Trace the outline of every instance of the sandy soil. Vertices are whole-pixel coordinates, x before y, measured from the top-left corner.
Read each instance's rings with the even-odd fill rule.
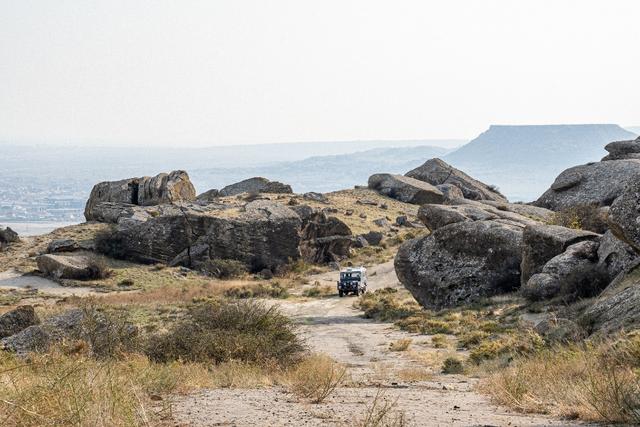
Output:
[[[65,287],[49,279],[37,276],[29,275],[25,275],[15,270],[8,270],[0,273],[0,290],[34,290],[39,293],[57,297],[78,296],[85,296],[98,294],[95,288],[87,287]]]
[[[396,410],[404,412],[411,426],[549,426],[572,425],[568,421],[555,420],[541,416],[518,414],[491,404],[487,398],[474,390],[477,380],[463,376],[440,374],[439,369],[442,359],[454,350],[433,349],[427,336],[410,334],[399,330],[389,323],[374,322],[361,317],[361,312],[353,307],[354,297],[340,298],[336,296],[301,302],[288,301],[280,304],[282,310],[298,321],[302,332],[312,350],[325,353],[348,366],[349,381],[322,404],[311,404],[301,401],[281,387],[245,390],[218,389],[206,390],[178,399],[174,409],[174,419],[178,425],[209,426],[352,426],[364,414],[378,392],[382,393],[382,400],[396,402]],[[369,269],[369,289],[399,285],[391,262]],[[409,351],[397,352],[389,350],[389,343],[402,338],[409,338],[413,341]],[[333,285],[337,279],[337,272],[321,274],[310,279]],[[419,372],[419,380],[410,377]]]

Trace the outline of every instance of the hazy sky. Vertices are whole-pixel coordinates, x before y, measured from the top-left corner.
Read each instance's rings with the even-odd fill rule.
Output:
[[[105,142],[204,145],[298,141],[425,138],[472,138],[491,124],[597,123],[640,124],[640,0],[545,0],[335,1],[276,0],[140,1],[58,1],[0,0],[0,139],[27,139],[46,141],[93,139]]]

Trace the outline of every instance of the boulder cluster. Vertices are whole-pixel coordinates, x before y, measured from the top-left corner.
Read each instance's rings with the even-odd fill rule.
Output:
[[[351,246],[357,241],[348,226],[337,218],[306,205],[291,206],[267,198],[250,196],[261,193],[280,194],[293,192],[290,186],[258,177],[245,180],[219,190],[210,190],[197,197],[186,171],[175,171],[152,178],[133,178],[120,181],[99,183],[94,188],[85,210],[86,220],[112,224],[114,230],[96,241],[97,250],[113,256],[148,263],[159,263],[205,270],[209,261],[219,259],[240,261],[252,272],[275,272],[288,263],[300,259],[320,263],[338,261],[348,255]]]
[[[437,159],[431,160],[406,175],[418,181],[424,181],[444,195],[439,186],[446,184],[456,187],[464,197],[447,197],[421,205],[418,217],[432,233],[404,243],[400,248],[395,260],[396,273],[403,284],[424,307],[438,309],[474,302],[486,297],[517,290],[530,301],[544,300],[566,304],[581,298],[595,297],[594,302],[580,314],[581,325],[589,325],[589,331],[621,329],[632,324],[640,327],[640,286],[629,272],[637,266],[640,256],[640,138],[634,141],[619,141],[608,144],[605,148],[610,154],[601,161],[571,168],[561,173],[548,191],[532,204],[510,203],[498,192]],[[552,225],[559,212],[585,205],[592,206],[607,217],[608,229],[603,233]],[[393,182],[381,179],[376,174],[370,182],[370,187],[395,198],[406,198],[409,189],[397,190],[398,182],[417,188],[421,187],[403,177]]]

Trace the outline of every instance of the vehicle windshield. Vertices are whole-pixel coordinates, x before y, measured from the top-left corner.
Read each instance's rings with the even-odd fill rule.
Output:
[[[359,272],[348,272],[346,273],[341,273],[341,279],[344,280],[360,280],[361,277]]]

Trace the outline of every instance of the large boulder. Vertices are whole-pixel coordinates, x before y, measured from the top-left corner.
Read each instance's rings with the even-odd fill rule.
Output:
[[[356,239],[352,235],[352,231],[344,222],[337,218],[332,216],[328,216],[323,212],[316,212],[311,216],[306,218],[303,223],[300,247],[302,256],[306,261],[314,263],[324,263],[337,262],[348,256],[350,248],[356,243]]]
[[[633,247],[636,251],[640,252],[640,212],[638,208],[640,205],[640,181],[636,180],[629,183],[620,196],[614,202],[609,210],[608,221],[612,233],[618,238]],[[606,162],[610,164],[616,162]]]
[[[22,305],[11,311],[0,315],[0,339],[13,335],[25,329],[30,326],[41,323],[32,305]]]
[[[210,202],[215,201],[220,197],[219,190],[215,189],[212,189],[200,194],[196,197],[196,200],[202,202]]]
[[[293,193],[291,186],[277,181],[271,181],[262,177],[254,177],[226,186],[219,191],[219,196],[224,197],[237,195],[243,193],[280,193],[289,194]]]
[[[444,196],[442,192],[432,185],[422,181],[401,175],[385,174],[373,174],[368,181],[368,187],[378,192],[383,195],[393,198],[402,202],[421,205],[427,203],[444,203]]]
[[[598,250],[598,261],[600,270],[605,274],[609,282],[613,281],[617,277],[637,265],[640,260],[640,258],[633,248],[614,236],[610,229],[602,236]]]
[[[593,297],[609,283],[599,270],[597,252],[599,244],[597,241],[583,241],[569,246],[564,252],[554,257],[544,265],[540,273],[533,274],[522,288],[522,292],[525,297],[533,301],[561,297],[567,300],[572,301],[581,297]]]
[[[460,189],[465,198],[473,200],[490,200],[504,202],[508,200],[495,189],[473,178],[438,158],[434,158],[429,160],[422,165],[406,173],[406,176],[423,181],[435,186],[446,184],[452,184]]]
[[[437,229],[428,236],[408,241],[401,246],[395,259],[395,269],[399,279],[421,305],[427,308],[439,308],[455,306],[468,303],[486,297],[517,289],[520,284],[520,273],[519,269],[521,261],[520,249],[522,240],[522,226],[516,224],[499,222],[494,220],[479,220],[453,223]]]
[[[100,209],[96,208],[106,202],[118,205],[134,205],[147,206],[186,201],[193,201],[196,197],[195,189],[185,171],[178,170],[168,174],[162,173],[154,177],[131,178],[123,180],[102,182],[94,186],[85,207],[85,218],[89,220],[103,221]]]
[[[545,264],[554,257],[562,253],[571,245],[586,240],[598,240],[599,236],[598,234],[587,231],[571,229],[561,226],[541,224],[533,224],[526,227],[524,231],[523,238],[521,274],[521,279],[522,285],[526,284],[530,277],[537,273],[541,272]]]
[[[640,137],[635,140],[617,141],[609,143],[605,146],[605,150],[610,153],[601,160],[603,161],[617,160],[630,159],[640,159]]]
[[[445,203],[450,203],[454,204],[458,199],[464,199],[464,195],[462,191],[458,186],[451,184],[440,184],[435,187],[442,192],[444,196]]]
[[[12,243],[19,242],[19,238],[18,233],[13,230],[9,227],[3,228],[5,229],[0,228],[0,243],[4,243],[7,244]]]
[[[216,205],[199,206],[195,205],[176,206],[172,205],[164,205],[150,215],[140,207],[134,216],[119,219],[115,232],[109,240],[112,251],[122,257],[142,262],[153,263],[163,263],[198,268],[209,259],[233,259],[245,263],[250,271],[260,271],[267,268],[272,270],[292,260],[300,259],[300,234],[302,222],[299,216],[292,210],[287,207],[268,200],[259,200],[232,209],[222,210]]]
[[[89,257],[84,255],[64,255],[47,254],[38,256],[37,261],[38,270],[43,273],[56,279],[67,279],[83,280],[93,278],[96,273]]]
[[[584,205],[609,206],[622,194],[625,187],[629,184],[637,183],[640,178],[640,160],[614,160],[601,162],[591,163],[570,168],[562,172],[547,191],[537,200],[532,204],[556,211],[568,209]]]

